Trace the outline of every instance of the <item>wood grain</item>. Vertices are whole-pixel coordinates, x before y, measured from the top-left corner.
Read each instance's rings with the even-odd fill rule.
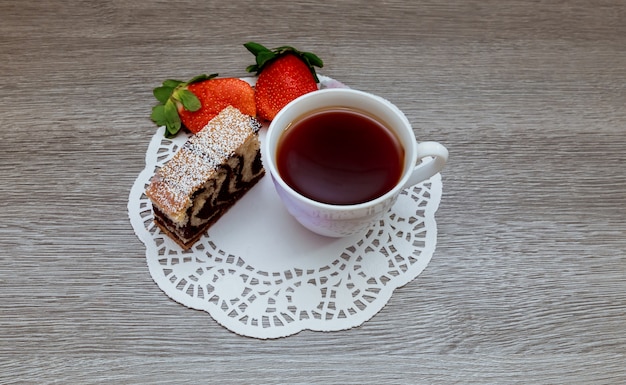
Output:
[[[0,112],[0,259],[0,383],[291,383],[345,383],[615,384],[626,382],[626,47],[626,5],[618,0],[540,2],[529,0],[367,1],[347,0],[319,6],[306,1],[110,1],[6,0],[0,3]],[[146,147],[155,128],[149,119],[153,88],[166,78],[187,78],[203,72],[242,77],[252,57],[241,45],[250,39],[271,46],[291,44],[317,53],[327,63],[321,72],[354,87],[386,96],[405,111],[419,138],[437,140],[448,146],[452,158],[443,175],[443,197],[438,213],[438,246],[429,267],[414,281],[401,288],[379,314],[357,329],[331,333],[303,332],[285,339],[263,341],[237,336],[218,325],[206,314],[170,301],[149,278],[141,242],[135,237],[125,210],[130,187],[143,166]]]

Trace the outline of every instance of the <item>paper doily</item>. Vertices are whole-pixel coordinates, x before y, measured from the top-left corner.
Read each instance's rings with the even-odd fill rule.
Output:
[[[428,180],[403,192],[390,212],[364,233],[344,238],[328,238],[316,235],[300,225],[288,214],[278,198],[268,174],[234,206],[188,251],[184,251],[154,225],[151,202],[144,193],[151,177],[188,139],[182,132],[172,140],[163,137],[163,127],[153,135],[146,154],[146,166],[136,180],[130,192],[128,206],[130,221],[138,238],[145,244],[147,262],[152,278],[170,298],[188,307],[208,312],[214,320],[237,334],[264,339],[288,336],[304,330],[329,331],[345,330],[360,325],[371,318],[385,306],[396,288],[403,286],[418,276],[428,264],[435,250],[437,231],[435,216],[442,194],[441,175],[437,174]],[[321,76],[322,85],[336,81]],[[266,129],[262,129],[259,136],[263,142]]]

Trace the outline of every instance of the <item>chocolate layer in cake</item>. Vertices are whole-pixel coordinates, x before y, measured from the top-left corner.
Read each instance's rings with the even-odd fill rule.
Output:
[[[227,107],[202,130],[190,138],[172,158],[155,174],[145,193],[152,201],[155,223],[184,249],[190,248],[210,226],[214,223],[264,175],[265,171],[262,166],[258,136],[260,124],[253,118],[232,107]]]

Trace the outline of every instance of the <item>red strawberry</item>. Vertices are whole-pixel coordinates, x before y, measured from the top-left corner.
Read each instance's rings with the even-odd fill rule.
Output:
[[[154,89],[154,95],[160,103],[154,107],[151,116],[153,121],[159,125],[166,125],[165,137],[174,137],[183,126],[193,133],[200,131],[208,122],[225,108],[231,105],[245,114],[256,116],[255,94],[253,88],[246,82],[237,78],[215,78],[217,74],[210,75],[200,75],[187,82],[176,80],[165,80],[163,85]]]
[[[323,67],[323,62],[314,53],[297,51],[294,47],[284,46],[271,50],[257,43],[250,42],[243,45],[256,57],[256,64],[248,67],[247,72],[256,72],[258,77],[255,89],[255,98],[257,109],[257,114],[259,118],[271,121],[280,110],[291,101],[304,94],[317,90],[318,79],[314,67]]]

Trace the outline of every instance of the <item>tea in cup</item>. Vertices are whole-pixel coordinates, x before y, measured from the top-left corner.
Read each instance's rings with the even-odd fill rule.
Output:
[[[426,180],[440,171],[448,159],[448,150],[437,142],[417,142],[412,128],[407,118],[396,106],[381,97],[361,91],[341,88],[320,90],[303,95],[290,103],[279,112],[271,123],[264,143],[265,163],[280,197],[289,213],[308,229],[318,234],[333,237],[348,236],[365,230],[390,210],[402,190]]]

